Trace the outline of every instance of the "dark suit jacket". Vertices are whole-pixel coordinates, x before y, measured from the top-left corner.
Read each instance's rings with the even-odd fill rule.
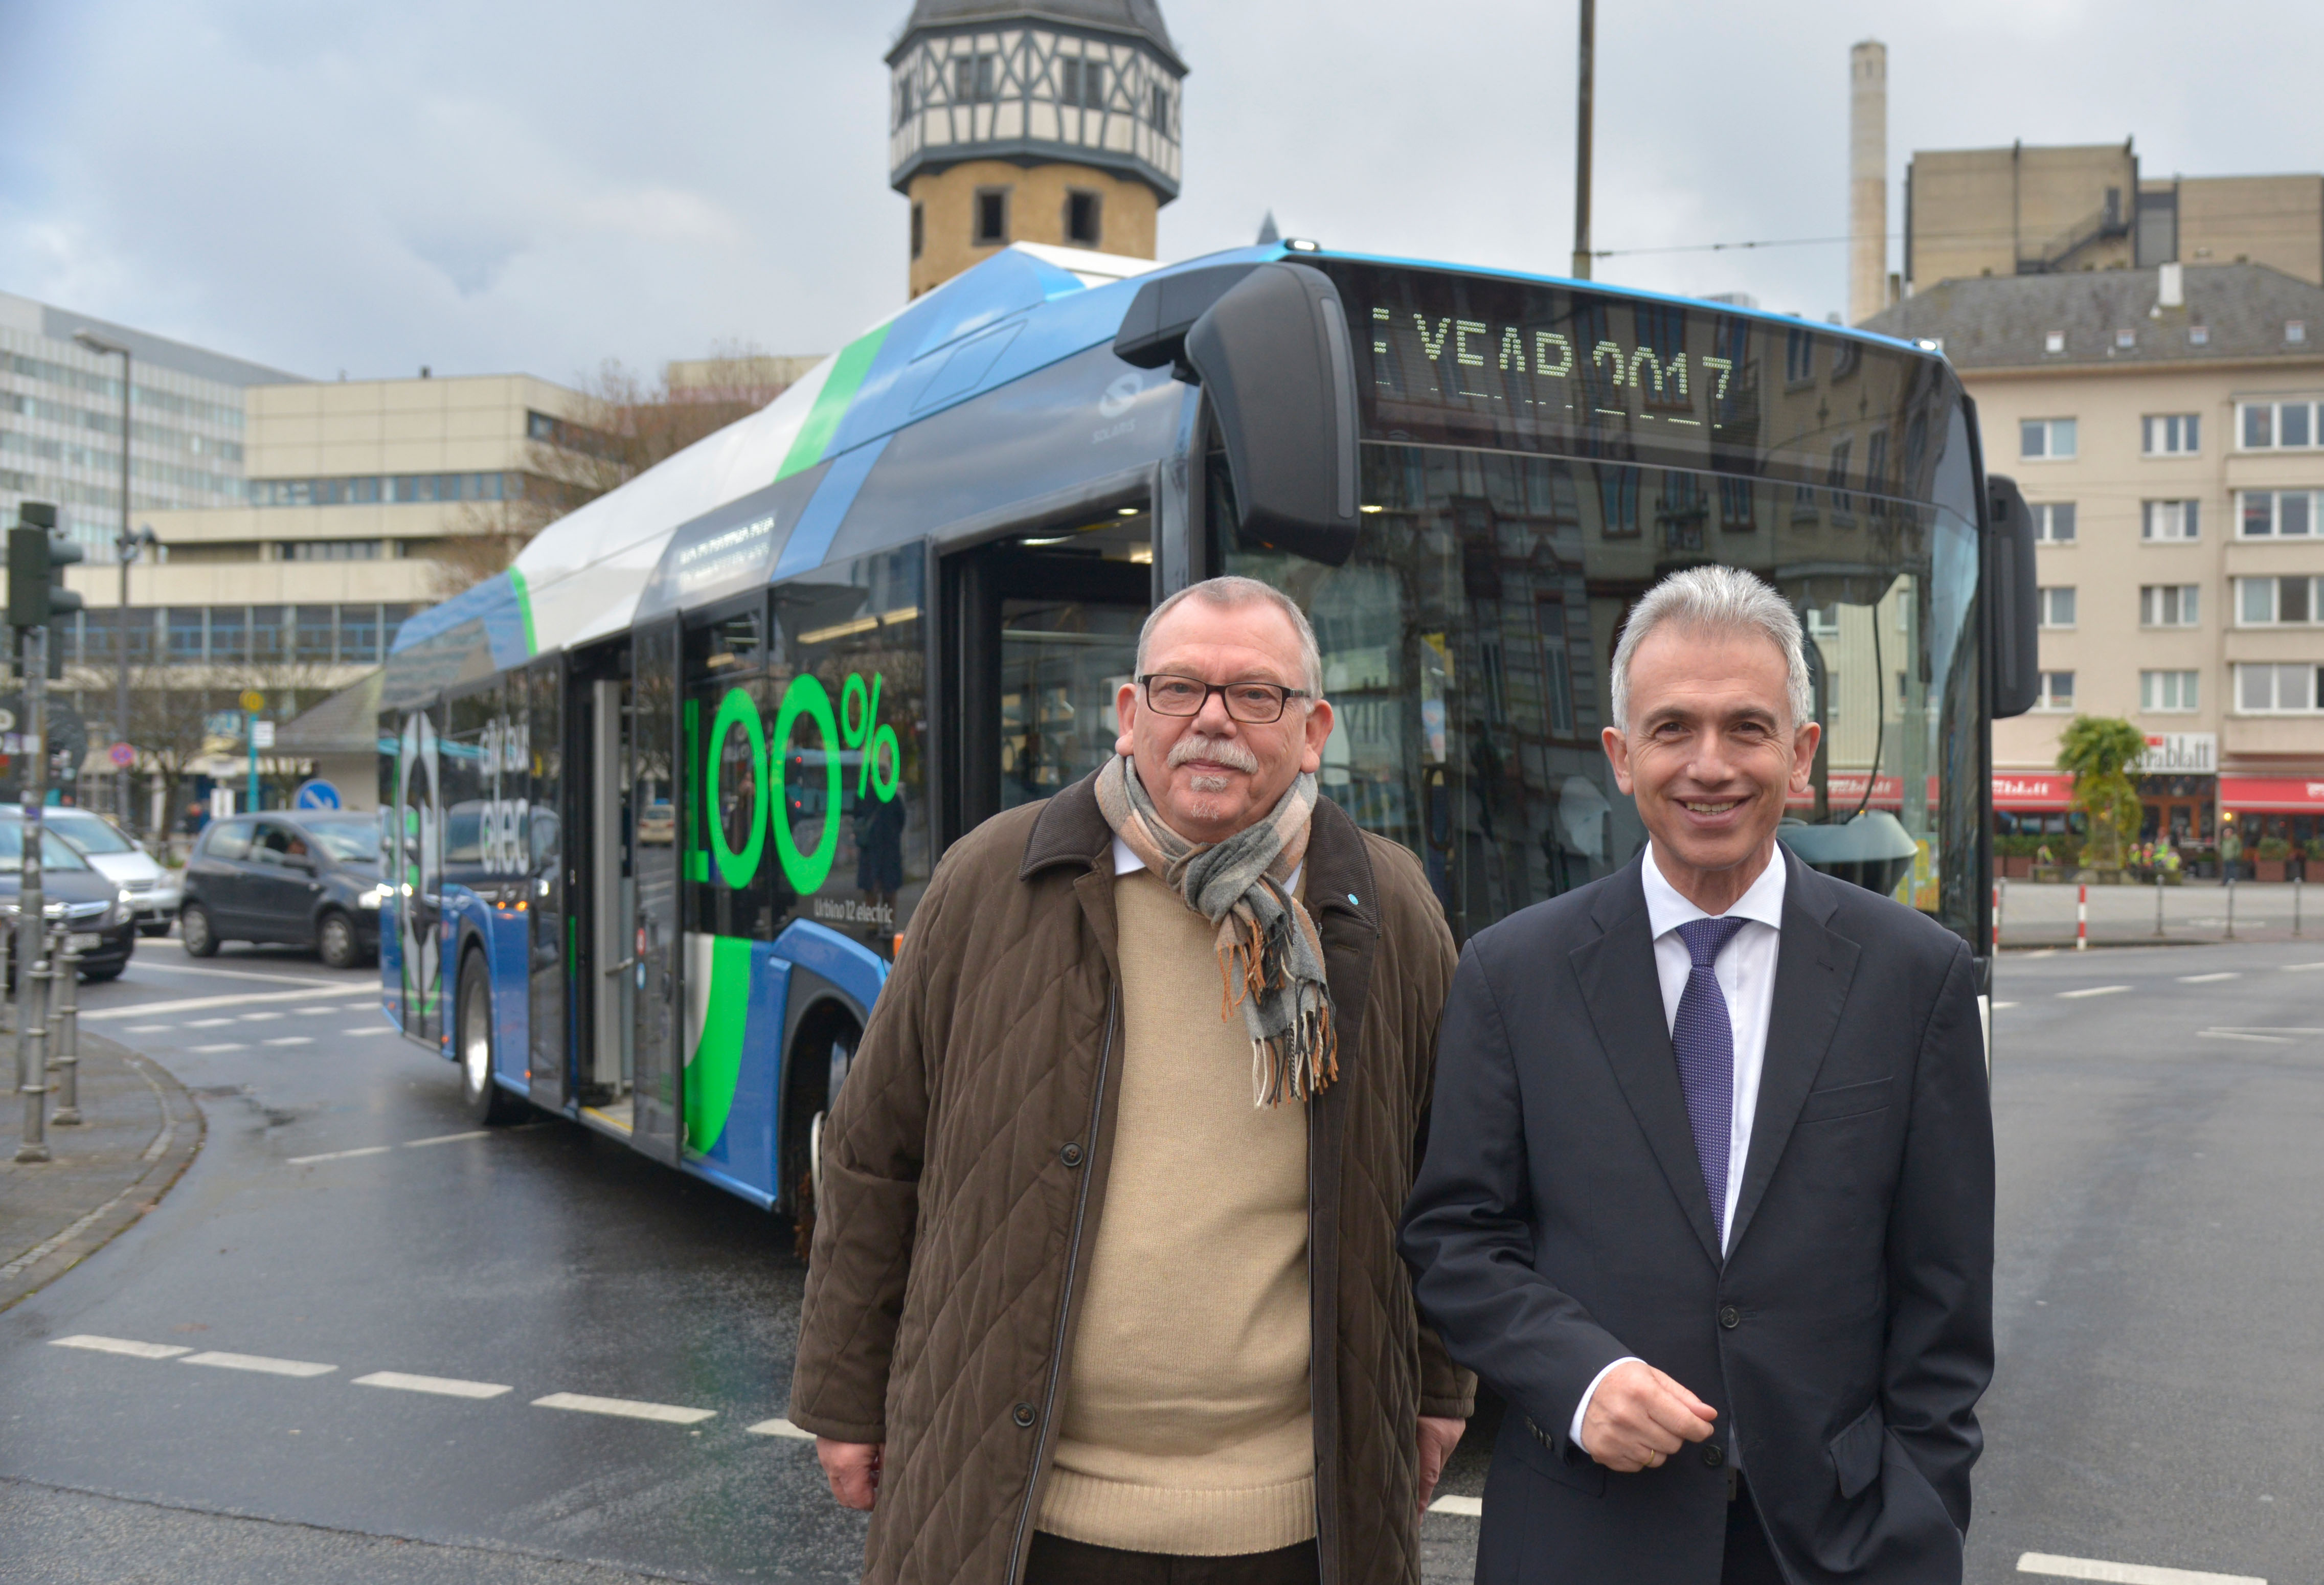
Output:
[[[1500,921],[1468,944],[1443,1017],[1431,1141],[1402,1232],[1419,1304],[1454,1358],[1489,1381],[1509,1405],[1488,1481],[1477,1577],[1483,1585],[1624,1580],[1710,1585],[1720,1575],[1729,1451],[1738,1454],[1774,1545],[1799,1585],[1845,1580],[1959,1585],[1972,1465],[1983,1444],[1974,1409],[1992,1374],[1993,1156],[1987,1081],[1972,959],[1958,937],[1896,902],[1810,871],[1784,852],[1788,870],[1771,1026],[1729,1255],[1720,1258],[1665,1016],[1638,865]],[[1598,1371],[1627,1354],[1662,1368],[1720,1411],[1713,1438],[1650,1471],[1614,1475],[1570,1443],[1571,1416]]]

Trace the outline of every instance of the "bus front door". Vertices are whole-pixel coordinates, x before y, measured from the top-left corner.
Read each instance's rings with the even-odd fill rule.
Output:
[[[680,962],[678,917],[678,626],[674,620],[638,631],[633,641],[630,717],[631,902],[632,958],[629,983],[634,1023],[632,1040],[634,1147],[674,1166],[679,1161],[683,1070],[678,1057]]]
[[[635,887],[631,866],[629,681],[601,678],[586,686],[587,770],[584,784],[589,951],[589,1047],[584,1055],[580,1101],[587,1114],[626,1133],[633,1129],[633,1037],[637,961],[634,945]]]

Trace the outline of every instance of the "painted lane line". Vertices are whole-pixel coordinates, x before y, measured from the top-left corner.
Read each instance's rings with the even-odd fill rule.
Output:
[[[197,1054],[208,1055],[245,1050],[247,1046],[237,1043],[225,1043],[200,1046],[191,1048]]]
[[[287,1158],[287,1165],[305,1165],[353,1158],[389,1153],[394,1147],[383,1145]]]
[[[2252,1043],[2277,1045],[2295,1044],[2292,1039],[2281,1037],[2221,1029],[2205,1029],[2198,1032],[2198,1037]]]
[[[783,1417],[775,1417],[749,1425],[745,1429],[748,1433],[813,1442],[816,1438],[815,1433],[807,1431]]]
[[[2084,999],[2129,991],[2135,988],[2128,985],[2111,985],[2087,988],[2059,993],[2059,999]]]
[[[644,1402],[558,1392],[532,1401],[534,1406],[632,1418],[679,1424],[695,1424],[715,1416],[715,1411]]]
[[[310,1006],[296,1008],[290,1010],[296,1013],[306,1016],[335,1016],[343,1009],[330,1007]]]
[[[1429,1512],[1468,1517],[1482,1517],[1481,1497],[1447,1495],[1437,1498],[1430,1504]]]
[[[343,998],[357,994],[376,998],[380,993],[377,985],[364,984],[343,987],[313,989],[275,993],[249,993],[211,996],[82,1010],[78,1015],[81,1021],[123,1019],[232,1007],[245,1007],[254,1002],[302,1001],[325,997]]]
[[[338,1032],[348,1037],[366,1037],[393,1033],[397,1032],[381,1026],[368,1026],[361,1027]]]
[[[180,1363],[298,1378],[309,1378],[335,1372],[337,1366],[220,1351],[205,1351],[185,1357]]]
[[[2210,983],[2232,980],[2241,977],[2239,972],[2218,972],[2179,977],[2179,982],[2193,984]]]
[[[86,1334],[50,1340],[51,1345],[90,1350],[148,1359],[168,1359],[192,1352],[189,1348]]]
[[[277,1021],[285,1015],[273,1011],[258,1011],[242,1015],[238,1021]]]
[[[322,980],[307,976],[264,973],[206,967],[198,968],[184,963],[163,964],[148,961],[139,961],[136,966],[140,972],[151,969],[165,973],[231,978],[282,985],[308,986],[336,990],[360,982]],[[182,945],[170,938],[165,944],[182,950]],[[360,988],[374,989],[369,983],[361,983]],[[150,953],[152,948],[140,948]]]
[[[2017,1001],[1997,1001],[1991,1004],[1991,1010],[1997,1011],[2015,1008],[2020,1005]]]
[[[2265,1579],[2031,1553],[2022,1554],[2016,1566],[2019,1572],[2108,1582],[2112,1585],[2266,1585]]]
[[[403,1147],[412,1148],[488,1137],[492,1130],[478,1129],[441,1136],[430,1137],[404,1142]]]
[[[151,1034],[171,1032],[176,1027],[165,1024],[134,1026],[125,1028],[123,1032],[135,1035]]]
[[[2324,970],[2324,962],[2279,965],[2280,971],[2294,972]]]
[[[381,1371],[353,1379],[353,1384],[392,1389],[472,1399],[487,1399],[503,1395],[512,1390],[509,1386],[482,1382],[389,1371]]]
[[[266,1039],[261,1043],[267,1047],[279,1047],[298,1046],[315,1044],[311,1037],[294,1036]]]
[[[237,1021],[228,1018],[213,1018],[200,1019],[188,1020],[184,1027],[188,1028],[205,1028],[226,1026]]]

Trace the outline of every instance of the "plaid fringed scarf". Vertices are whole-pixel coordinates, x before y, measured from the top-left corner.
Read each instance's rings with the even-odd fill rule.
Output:
[[[1192,843],[1162,821],[1128,756],[1117,756],[1096,775],[1095,792],[1100,809],[1116,834],[1146,865],[1217,928],[1217,952],[1223,984],[1222,1018],[1240,1005],[1253,1045],[1254,1105],[1264,1107],[1310,1099],[1339,1076],[1333,1013],[1315,926],[1288,887],[1303,861],[1318,788],[1314,774],[1301,774],[1268,817],[1217,844]]]

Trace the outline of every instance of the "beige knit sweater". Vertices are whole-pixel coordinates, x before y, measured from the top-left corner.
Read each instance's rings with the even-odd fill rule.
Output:
[[[1214,928],[1148,871],[1122,874],[1115,882],[1126,1038],[1113,1155],[1073,1356],[1063,1423],[1038,1527],[1075,1541],[1129,1550],[1188,1555],[1231,1555],[1276,1550],[1315,1536],[1307,1258],[1308,1189],[1305,1108],[1295,1103],[1261,1110],[1253,1106],[1250,1044],[1240,1009],[1222,1018]]]

